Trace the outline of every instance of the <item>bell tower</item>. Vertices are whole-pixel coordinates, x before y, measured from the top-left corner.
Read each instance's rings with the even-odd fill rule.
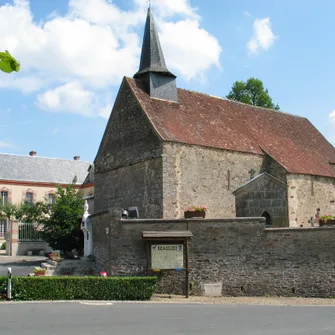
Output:
[[[139,70],[134,76],[135,79],[140,79],[147,93],[153,98],[155,98],[178,102],[178,94],[176,84],[176,76],[170,72],[167,68],[160,43],[158,34],[151,8],[150,6],[148,10],[143,39],[141,57]]]

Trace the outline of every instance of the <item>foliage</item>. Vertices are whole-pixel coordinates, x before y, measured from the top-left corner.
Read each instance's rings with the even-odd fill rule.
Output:
[[[47,208],[46,204],[42,202],[38,202],[34,204],[23,203],[21,204],[14,204],[7,202],[0,201],[0,219],[16,220],[24,222],[35,222],[37,219],[42,217],[44,212],[46,212]]]
[[[204,211],[205,213],[208,209],[208,207],[206,205],[196,206],[192,205],[188,207],[184,210],[187,212],[199,212]]]
[[[23,222],[37,222],[41,237],[54,249],[69,251],[73,249],[79,250],[83,248],[82,233],[80,227],[80,221],[83,210],[84,201],[72,184],[65,187],[58,186],[54,204],[49,204],[48,199],[43,202],[37,202],[33,204],[25,203],[18,205],[10,203],[0,203],[0,219],[17,220]]]
[[[36,218],[37,222],[42,225],[43,229],[41,229],[42,238],[54,249],[68,251],[74,249],[78,250],[82,248],[82,243],[80,225],[80,219],[82,215],[84,201],[80,195],[72,185],[70,185],[64,188],[58,186],[55,201],[52,205],[47,204],[42,211],[42,215]]]
[[[6,242],[3,242],[0,249],[2,250],[6,250]]]
[[[329,215],[324,215],[320,217],[320,221],[324,221],[327,222],[327,220],[335,220],[335,216]]]
[[[20,63],[7,51],[9,50],[5,50],[5,52],[0,52],[0,70],[7,73],[10,73],[14,71],[18,72],[20,69]]]
[[[149,300],[156,289],[157,277],[110,277],[106,278],[100,277],[74,277],[12,277],[12,294],[13,300],[22,300],[26,301],[31,300]],[[6,284],[6,277],[0,277],[0,289]]]
[[[233,85],[231,90],[226,97],[229,99],[233,100],[252,105],[268,108],[276,110],[281,110],[278,104],[275,105],[270,97],[267,89],[265,89],[261,80],[254,78],[249,78],[246,82],[242,81],[236,81]]]
[[[0,198],[0,219],[6,219],[11,220],[17,217],[19,209],[19,206],[15,204],[12,204],[7,202],[3,202],[1,196]]]

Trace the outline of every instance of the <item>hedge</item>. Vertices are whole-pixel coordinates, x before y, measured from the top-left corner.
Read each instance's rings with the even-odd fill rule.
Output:
[[[100,277],[85,277],[63,276],[61,277],[12,277],[12,299],[25,301],[32,300],[147,300],[151,298],[156,288],[157,277],[110,277],[106,278]],[[6,292],[6,277],[0,277],[0,290],[3,296]]]

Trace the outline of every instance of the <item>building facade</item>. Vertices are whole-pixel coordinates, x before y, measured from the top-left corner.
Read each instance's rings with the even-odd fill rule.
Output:
[[[317,211],[323,214],[335,214],[335,149],[306,118],[191,91],[176,88],[176,77],[167,69],[152,14],[149,8],[144,35],[140,67],[133,79],[124,77],[95,160],[95,214],[114,208],[138,207],[141,218],[182,218],[186,206],[206,204],[209,209],[206,215],[211,218],[233,217],[247,214],[256,217],[268,215],[268,221],[276,226],[309,227]],[[246,194],[251,187],[240,188],[254,178],[263,188],[259,199],[251,199],[254,193]],[[262,179],[256,179],[265,174],[282,183],[276,183],[281,198],[274,198],[272,183],[259,183]],[[249,206],[249,211],[241,208],[240,196],[243,192],[243,206]]]
[[[13,204],[28,203],[35,203],[39,201],[46,201],[53,203],[58,186],[66,186],[71,184],[75,181],[75,186],[84,198],[91,199],[94,193],[93,167],[91,163],[87,162],[81,161],[79,156],[75,156],[73,160],[68,160],[42,157],[38,157],[36,151],[31,151],[28,156],[9,154],[0,154],[0,190],[2,204],[8,202]],[[26,223],[11,221],[10,223],[7,218],[0,221],[0,245],[2,245],[6,240],[11,243],[6,243],[7,253],[12,255],[21,254],[26,254],[28,250],[44,250],[49,247],[40,239],[33,223]]]

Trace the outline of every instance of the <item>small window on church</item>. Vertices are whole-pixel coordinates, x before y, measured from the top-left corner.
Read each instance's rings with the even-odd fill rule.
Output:
[[[270,227],[272,226],[271,217],[268,212],[263,212],[261,216],[262,217],[264,217],[266,219],[265,224],[266,227]]]

